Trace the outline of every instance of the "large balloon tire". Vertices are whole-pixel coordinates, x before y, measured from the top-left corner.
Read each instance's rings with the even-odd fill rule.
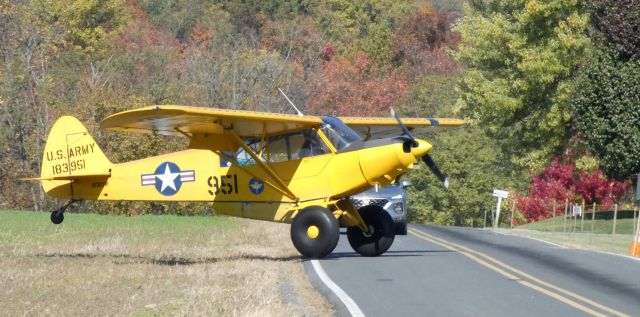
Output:
[[[407,235],[407,224],[406,222],[402,222],[400,223],[396,223],[395,226],[395,234],[398,235]]]
[[[328,209],[318,206],[311,206],[300,210],[293,220],[291,226],[291,239],[296,249],[304,256],[311,258],[323,258],[332,252],[337,245],[339,238],[339,225],[338,221],[335,217]]]
[[[388,250],[391,246],[395,237],[395,225],[390,215],[381,207],[374,205],[368,205],[357,210],[371,231],[368,233],[363,232],[359,227],[353,226],[347,228],[347,235],[349,243],[354,250],[362,256],[371,257],[379,256]]]

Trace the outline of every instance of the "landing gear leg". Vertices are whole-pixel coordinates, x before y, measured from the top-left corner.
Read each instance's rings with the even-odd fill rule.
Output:
[[[50,218],[53,224],[59,224],[63,222],[64,218],[64,213],[67,208],[72,204],[76,202],[78,202],[78,200],[72,200],[60,208],[55,210],[51,212],[51,216]]]

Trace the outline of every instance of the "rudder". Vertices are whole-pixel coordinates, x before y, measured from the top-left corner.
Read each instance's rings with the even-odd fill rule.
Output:
[[[42,159],[41,174],[41,182],[44,190],[48,193],[53,194],[52,190],[57,188],[64,187],[72,182],[72,179],[88,177],[108,177],[112,164],[107,158],[81,122],[72,116],[63,116],[56,121],[49,134]],[[56,190],[55,192],[72,192]]]

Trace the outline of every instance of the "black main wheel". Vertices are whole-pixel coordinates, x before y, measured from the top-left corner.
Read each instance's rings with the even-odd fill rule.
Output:
[[[395,226],[395,234],[398,235],[407,235],[407,223],[405,222],[401,222],[403,223],[396,223]]]
[[[296,249],[303,255],[312,258],[321,258],[326,256],[334,250],[339,240],[339,225],[337,220],[334,216],[328,209],[318,206],[311,206],[300,210],[293,220],[291,226],[291,239]]]
[[[374,205],[369,205],[360,208],[358,211],[369,229],[369,232],[363,232],[360,228],[353,226],[347,228],[347,234],[348,240],[352,248],[361,255],[369,257],[378,256],[387,251],[393,243],[395,235],[395,225],[390,215],[381,207]]]
[[[62,223],[64,219],[64,214],[63,212],[53,211],[50,218],[52,223],[57,225],[58,224]]]

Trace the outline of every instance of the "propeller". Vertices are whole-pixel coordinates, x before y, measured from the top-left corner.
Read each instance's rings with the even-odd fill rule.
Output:
[[[411,153],[411,147],[416,147],[419,145],[417,141],[413,136],[408,129],[403,123],[399,116],[395,112],[391,107],[390,112],[391,116],[395,118],[403,131],[403,134],[407,136],[408,140],[403,145],[403,149],[405,153]],[[432,157],[428,153],[421,157],[423,161],[440,181],[441,181],[446,189],[450,188],[449,187],[449,181],[447,176],[443,174],[436,164]]]
[[[423,161],[431,170],[440,181],[443,182],[444,187],[447,189],[449,188],[449,180],[447,176],[442,173],[432,158],[429,154],[425,154],[422,158]]]
[[[405,125],[404,125],[399,117],[391,107],[390,110],[391,116],[395,118],[403,131],[403,134],[406,135],[409,139],[410,143],[412,147],[416,147],[418,146],[418,142],[416,140]],[[410,152],[410,149],[407,151],[405,147],[405,152],[408,153]]]

